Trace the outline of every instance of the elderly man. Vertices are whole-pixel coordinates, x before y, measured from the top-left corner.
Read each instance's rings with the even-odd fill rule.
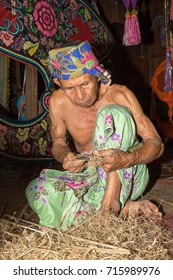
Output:
[[[144,113],[134,94],[124,86],[116,84],[111,85],[111,76],[98,62],[92,51],[90,44],[87,41],[74,46],[51,50],[49,54],[48,66],[54,82],[60,89],[55,90],[50,99],[49,107],[51,123],[52,147],[53,158],[62,164],[64,171],[48,169],[42,170],[39,177],[32,181],[26,189],[26,194],[29,204],[39,217],[41,225],[65,230],[70,226],[80,222],[97,211],[113,211],[116,215],[121,214],[126,215],[130,214],[138,215],[143,213],[148,216],[152,215],[158,218],[162,216],[157,207],[149,201],[140,199],[147,185],[149,178],[146,164],[158,158],[163,152],[164,148],[161,140],[152,123]],[[67,132],[71,135],[74,141],[76,152],[71,151],[66,138]],[[143,140],[139,146],[137,135]]]

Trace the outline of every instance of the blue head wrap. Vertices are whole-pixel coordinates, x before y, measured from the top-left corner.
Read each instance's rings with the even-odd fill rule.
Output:
[[[66,80],[75,78],[87,73],[88,73],[99,78],[102,82],[102,83],[106,84],[111,81],[110,80],[111,76],[99,63],[97,59],[94,54],[90,45],[86,40],[85,42],[81,43],[76,46],[66,47],[49,51],[48,63],[48,67],[50,72],[53,77],[58,79],[61,80]]]

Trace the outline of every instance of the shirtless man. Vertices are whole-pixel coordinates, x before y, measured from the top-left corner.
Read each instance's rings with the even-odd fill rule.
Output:
[[[69,132],[73,139],[78,153],[89,151],[102,158],[99,165],[103,168],[106,174],[106,188],[101,203],[100,209],[104,211],[111,210],[117,215],[120,213],[125,214],[131,213],[137,215],[143,213],[149,216],[153,215],[160,218],[162,215],[154,204],[147,200],[142,200],[132,201],[130,198],[122,203],[120,196],[123,186],[120,176],[120,171],[136,166],[144,166],[162,155],[164,148],[161,140],[152,123],[143,112],[141,107],[133,93],[125,86],[115,84],[110,85],[111,81],[109,73],[103,67],[99,65],[88,42],[84,42],[76,46],[60,49],[50,51],[49,60],[49,69],[53,77],[54,83],[58,85],[59,89],[54,91],[49,102],[49,108],[51,123],[51,132],[53,145],[52,152],[54,159],[62,163],[63,168],[69,172],[77,174],[85,169],[86,160],[78,159],[66,142],[66,133]],[[128,123],[132,123],[137,131],[135,131],[142,139],[142,145],[136,150],[129,152],[125,150],[112,147],[104,149],[97,149],[93,145],[93,139],[97,122],[97,115],[99,110],[106,107],[109,111],[109,106],[115,108],[115,110],[120,110],[120,120],[115,120],[120,127]],[[145,190],[148,180],[148,178],[143,187],[143,191]],[[123,125],[123,115],[127,115]],[[133,183],[130,191],[133,196]],[[140,171],[148,177],[146,171]],[[129,124],[127,131],[131,129]],[[131,135],[126,138],[132,138]],[[108,125],[110,120],[108,118]]]
[[[137,128],[137,132],[143,140],[143,145],[137,152],[129,153],[125,153],[119,150],[112,149],[94,152],[103,158],[101,165],[108,174],[107,187],[102,203],[102,208],[112,208],[115,212],[119,212],[120,206],[118,202],[119,198],[121,183],[117,175],[116,170],[140,164],[146,164],[158,158],[163,152],[163,145],[159,136],[151,122],[143,112],[137,100],[132,92],[124,86],[117,85],[115,84],[111,86],[98,83],[98,78],[87,73],[78,77],[66,80],[54,78],[54,82],[61,88],[54,92],[50,101],[50,112],[52,136],[53,143],[52,152],[54,158],[63,164],[64,169],[74,172],[81,172],[84,168],[84,161],[76,159],[75,154],[71,152],[65,141],[66,130],[68,130],[73,138],[77,151],[80,153],[86,150],[93,150],[92,142],[96,119],[97,112],[99,108],[109,104],[116,104],[124,106],[130,109],[134,118]],[[157,211],[154,205],[146,202],[148,210]],[[135,208],[141,205],[145,201],[135,202]],[[127,211],[128,206],[123,208],[123,212]]]

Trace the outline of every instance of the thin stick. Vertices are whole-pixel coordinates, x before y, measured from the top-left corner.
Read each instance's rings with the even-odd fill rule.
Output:
[[[15,258],[15,260],[21,259],[24,255],[25,256],[30,253],[34,251],[36,249],[30,249],[30,250],[22,254]]]
[[[128,254],[128,255],[132,253],[127,249],[126,249],[119,247],[111,245],[105,243],[101,243],[96,241],[89,240],[84,238],[74,236],[70,234],[70,235],[65,233],[64,235],[65,235],[74,239],[76,239],[76,240],[85,242],[90,243],[95,245],[109,248],[115,250],[117,253],[122,254]]]

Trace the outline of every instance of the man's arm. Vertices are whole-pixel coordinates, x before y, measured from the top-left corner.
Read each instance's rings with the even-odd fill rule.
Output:
[[[61,93],[57,91],[55,92],[54,92],[49,101],[49,109],[51,124],[52,149],[52,154],[56,161],[63,163],[62,164],[64,169],[65,169],[71,172],[79,172],[83,170],[85,161],[76,159],[76,157],[69,147],[66,141],[66,136],[67,128],[65,122],[64,114],[65,110],[64,105],[64,98],[61,94]]]
[[[111,88],[117,93],[112,94],[114,100],[115,97],[115,103],[124,106],[128,107],[131,111],[136,124],[137,129],[137,133],[142,139],[142,144],[140,148],[130,153],[126,152],[123,152],[119,150],[109,149],[110,150],[96,152],[97,155],[104,157],[101,163],[105,170],[109,172],[115,170],[121,169],[125,167],[129,167],[138,164],[146,164],[156,159],[161,156],[164,150],[164,146],[161,139],[156,130],[154,126],[147,116],[144,114],[142,109],[138,101],[134,95],[127,87],[123,86],[116,86]]]
[[[144,114],[142,109],[139,103],[134,94],[130,90],[125,87],[123,87],[124,93],[121,95],[123,95],[122,100],[124,99],[125,106],[127,106],[131,111],[135,121],[137,129],[137,133],[142,139],[142,143],[143,143],[139,149],[133,152],[129,156],[131,162],[132,160],[132,164],[129,163],[130,166],[136,164],[146,164],[153,161],[161,156],[164,150],[164,146],[160,137],[155,128],[153,124],[148,117]]]
[[[66,126],[64,120],[64,114],[62,98],[59,96],[58,91],[55,91],[49,100],[49,110],[51,123],[51,127],[52,147],[52,154],[55,159],[59,162],[63,163],[64,159],[71,151],[66,142],[66,133],[67,131]]]

